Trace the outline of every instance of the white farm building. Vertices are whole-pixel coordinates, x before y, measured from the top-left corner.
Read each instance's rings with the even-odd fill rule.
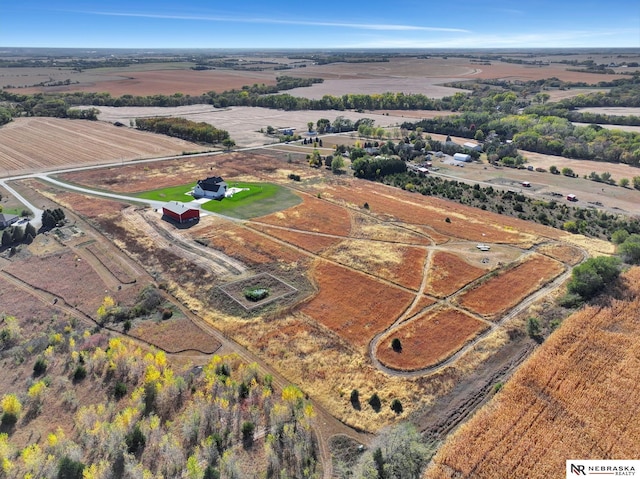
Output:
[[[463,147],[468,149],[480,152],[482,151],[482,146],[476,143],[472,142],[465,142],[464,144],[463,142]]]
[[[224,198],[228,186],[221,177],[210,177],[203,180],[199,180],[193,190],[193,196],[196,198],[210,198],[215,199]]]
[[[469,162],[471,161],[471,157],[469,154],[459,153],[455,153],[453,156],[454,160],[465,162]]]

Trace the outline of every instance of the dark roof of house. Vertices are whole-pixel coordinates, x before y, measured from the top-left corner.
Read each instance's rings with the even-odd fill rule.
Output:
[[[219,188],[228,186],[221,177],[210,177],[203,180],[198,180],[197,184],[205,191],[209,191],[218,192]]]
[[[189,206],[185,203],[175,201],[171,201],[173,202],[166,203],[163,208],[176,214],[181,215],[190,210],[197,210],[197,208],[193,208]]]
[[[2,213],[0,213],[0,222],[4,223],[5,222],[12,220],[19,217],[17,215]]]

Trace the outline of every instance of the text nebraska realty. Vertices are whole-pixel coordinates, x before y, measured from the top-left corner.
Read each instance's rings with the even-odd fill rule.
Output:
[[[575,464],[571,463],[571,473],[575,475],[588,475],[593,474],[604,475],[627,476],[635,476],[636,474],[635,466],[623,465],[592,465],[586,466],[582,464]]]

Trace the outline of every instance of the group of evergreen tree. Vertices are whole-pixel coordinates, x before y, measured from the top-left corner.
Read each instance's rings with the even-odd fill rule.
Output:
[[[52,209],[47,209],[43,212],[42,217],[42,228],[45,230],[49,230],[57,226],[64,221],[65,217],[64,211],[60,208]]]
[[[37,230],[31,223],[27,223],[25,227],[17,226],[11,226],[4,229],[1,238],[1,246],[4,248],[10,247],[23,242],[29,244],[31,243],[37,234]]]

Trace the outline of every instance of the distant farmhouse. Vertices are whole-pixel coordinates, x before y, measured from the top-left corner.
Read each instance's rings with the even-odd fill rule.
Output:
[[[203,180],[199,180],[193,191],[193,196],[196,198],[208,198],[217,199],[224,198],[228,186],[221,177],[210,177]]]
[[[471,150],[481,152],[482,150],[482,146],[476,143],[472,142],[465,142],[464,144],[463,142],[463,147],[468,149]]]
[[[19,217],[15,215],[11,214],[8,214],[0,213],[0,228],[5,228],[18,221]]]
[[[163,206],[163,215],[179,223],[184,223],[188,221],[195,221],[199,220],[200,211],[198,209],[190,207],[187,204],[175,201],[171,201]]]

